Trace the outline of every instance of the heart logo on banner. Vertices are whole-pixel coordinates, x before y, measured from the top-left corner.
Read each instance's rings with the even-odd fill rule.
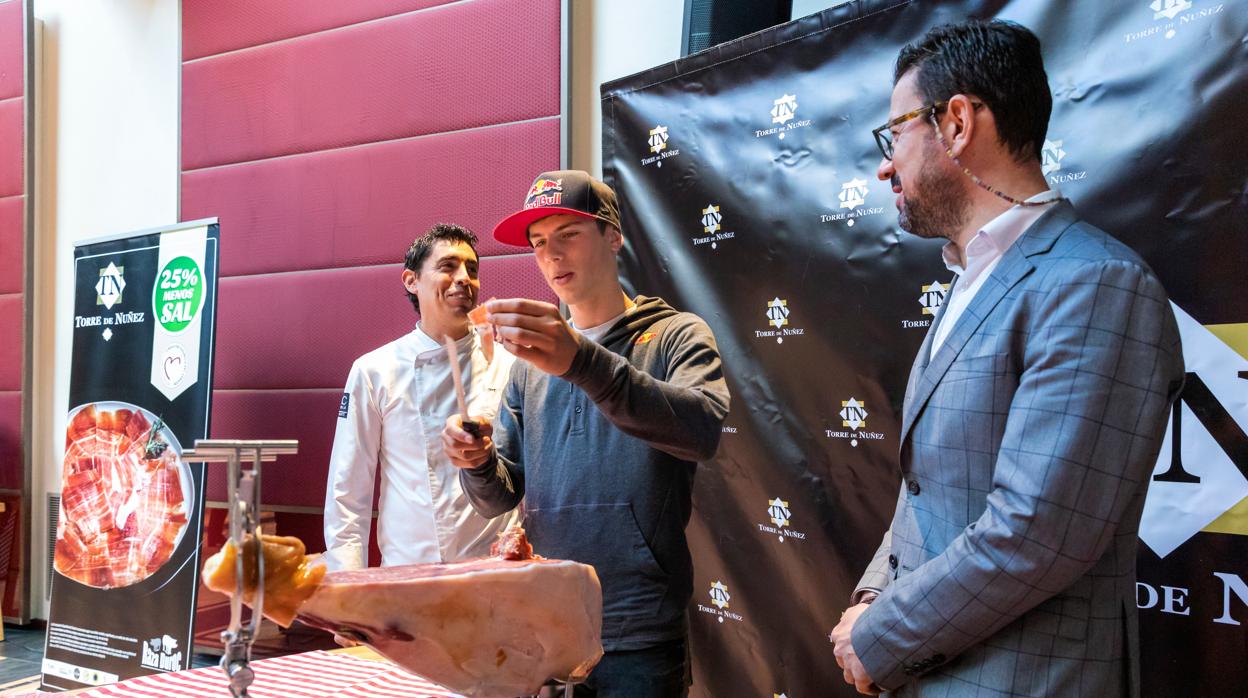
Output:
[[[166,351],[163,362],[163,373],[166,380],[170,385],[177,385],[182,379],[186,372],[186,368],[185,355],[183,349],[178,345],[173,345]]]

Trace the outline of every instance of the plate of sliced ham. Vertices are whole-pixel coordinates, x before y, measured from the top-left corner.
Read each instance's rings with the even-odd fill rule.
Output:
[[[189,469],[181,459],[182,447],[172,432],[157,416],[137,406],[121,402],[93,402],[75,408],[69,415],[63,464],[61,506],[54,559],[55,571],[84,585],[104,589],[130,586],[148,578],[168,562],[187,529],[193,484]]]

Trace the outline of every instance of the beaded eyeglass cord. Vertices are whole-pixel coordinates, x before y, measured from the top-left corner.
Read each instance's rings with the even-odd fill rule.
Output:
[[[936,110],[934,108],[929,117],[934,129],[938,143],[952,161],[959,166],[962,170],[976,185],[1006,201],[1014,205],[1026,207],[1045,206],[1066,200],[1066,197],[1059,195],[1049,199],[1034,202],[1016,199],[996,189],[985,183],[960,162],[944,139],[940,131]]]

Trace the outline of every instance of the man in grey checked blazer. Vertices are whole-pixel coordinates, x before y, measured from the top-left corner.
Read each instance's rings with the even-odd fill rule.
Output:
[[[1171,406],[1181,387],[1184,371],[1177,327],[1165,293],[1148,266],[1130,249],[1078,217],[1074,207],[1044,181],[1039,159],[1052,104],[1037,38],[1023,27],[995,21],[937,27],[899,56],[888,124],[876,131],[883,157],[878,176],[894,183],[901,227],[921,237],[946,237],[945,262],[958,275],[913,365],[904,403],[900,455],[903,483],[892,524],[831,638],[846,680],[861,692],[903,696],[1135,696],[1140,694],[1135,582],[1139,519]]]

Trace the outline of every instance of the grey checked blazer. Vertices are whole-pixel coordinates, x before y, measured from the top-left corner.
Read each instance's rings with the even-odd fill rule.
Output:
[[[1005,254],[928,364],[934,322],[914,364],[904,401],[900,461],[904,480],[892,526],[858,587],[882,592],[854,626],[852,644],[874,681],[897,696],[1138,696],[1140,691],[1135,592],[1138,527],[1147,487],[1184,371],[1178,330],[1166,294],[1147,265],[1129,248],[1078,218],[1073,207],[1063,201],[1044,214]]]

